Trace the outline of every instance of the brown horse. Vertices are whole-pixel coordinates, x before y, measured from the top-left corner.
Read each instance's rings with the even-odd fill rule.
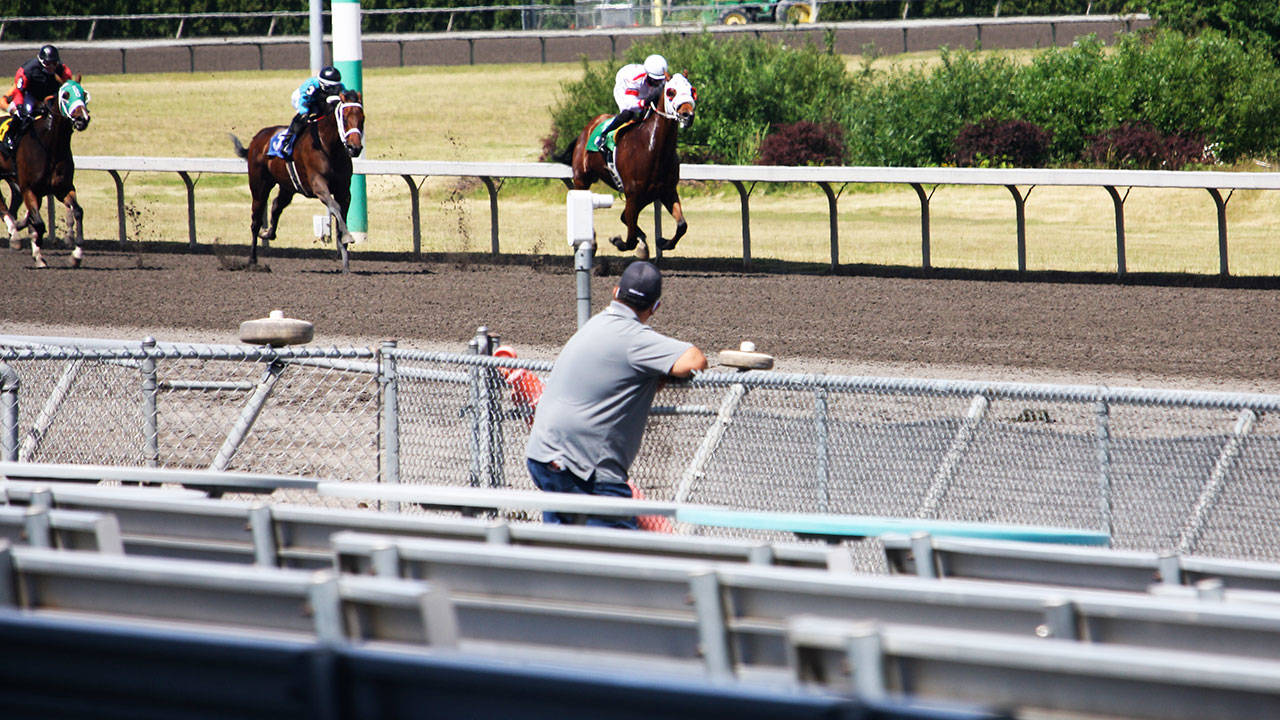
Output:
[[[345,222],[351,199],[352,159],[362,153],[364,114],[360,92],[347,90],[328,99],[334,108],[306,126],[293,145],[292,162],[267,154],[272,137],[282,130],[284,126],[271,126],[258,131],[246,150],[235,136],[231,136],[237,155],[248,160],[248,177],[252,196],[251,247],[250,265],[257,265],[257,245],[259,238],[268,241],[275,238],[279,217],[296,193],[319,199],[335,218],[339,234],[336,241],[344,273],[349,271],[348,244],[352,239]],[[267,227],[263,228],[267,198],[276,185],[280,188],[273,203]],[[290,163],[296,170],[296,184],[290,173]]]
[[[657,238],[657,246],[662,251],[672,250],[688,229],[677,190],[679,178],[679,160],[676,149],[677,129],[686,127],[693,121],[696,93],[684,74],[675,74],[666,80],[661,96],[661,107],[653,106],[642,120],[618,133],[615,154],[615,165],[622,182],[620,188],[599,152],[590,149],[588,139],[596,127],[610,119],[610,115],[601,115],[590,121],[566,152],[573,170],[572,186],[576,189],[587,189],[598,179],[625,195],[626,204],[620,218],[627,228],[626,241],[616,235],[610,241],[621,251],[635,250],[637,257],[648,258],[646,235],[638,224],[640,212],[651,203],[660,200],[677,222],[676,233],[669,239]]]
[[[71,260],[72,267],[79,267],[83,257],[83,211],[76,198],[74,182],[74,163],[70,146],[72,132],[86,129],[90,121],[88,106],[89,96],[77,80],[69,80],[60,87],[57,96],[45,99],[42,114],[38,116],[20,139],[13,157],[0,156],[0,178],[5,179],[12,191],[10,203],[3,214],[10,233],[10,247],[20,247],[18,231],[30,227],[34,234],[31,247],[32,256],[37,267],[48,267],[40,248],[47,228],[40,214],[40,200],[50,194],[66,206],[69,230],[68,237],[74,244]],[[27,214],[21,222],[15,223],[14,218],[20,207],[19,199],[27,207]]]

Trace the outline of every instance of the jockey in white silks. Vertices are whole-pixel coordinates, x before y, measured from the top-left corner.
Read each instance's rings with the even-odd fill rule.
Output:
[[[612,151],[607,147],[606,138],[608,134],[628,121],[642,117],[647,108],[659,99],[662,86],[667,78],[668,62],[660,55],[654,54],[647,57],[642,64],[629,64],[622,67],[615,77],[614,97],[620,111],[599,135],[595,149],[603,154],[606,163],[612,165]]]

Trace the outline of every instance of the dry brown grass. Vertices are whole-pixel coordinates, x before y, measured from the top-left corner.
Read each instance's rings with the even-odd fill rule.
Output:
[[[533,162],[550,127],[549,111],[564,80],[578,77],[579,65],[573,64],[371,69],[364,78],[369,158]],[[287,96],[302,78],[298,73],[273,71],[88,77],[84,80],[92,95],[93,125],[73,141],[77,155],[232,156],[228,131],[245,140],[261,126],[286,122],[291,114]],[[1134,189],[1126,204],[1128,270],[1217,273],[1217,234],[1213,202],[1205,191]],[[1111,203],[1103,189],[1042,187],[1032,190],[1027,207],[1027,263],[1033,269],[1111,271],[1117,262]],[[932,263],[935,267],[1016,268],[1014,204],[1005,188],[938,187],[932,201]],[[839,202],[840,262],[919,266],[921,259],[919,203],[906,186],[849,186]],[[780,192],[756,188],[751,197],[752,257],[823,264],[830,258],[826,200],[817,188],[796,187]],[[491,244],[488,199],[483,187],[449,178],[421,178],[423,250],[430,252],[484,252]],[[500,192],[500,233],[503,252],[571,253],[564,241],[563,196],[560,183],[526,184]],[[1280,233],[1280,192],[1237,192],[1228,205],[1232,273],[1246,275],[1280,275],[1274,240]],[[140,241],[186,241],[185,191],[173,174],[135,173],[125,178],[130,237]],[[685,256],[740,257],[743,251],[738,196],[730,187],[685,189],[689,233],[677,252]],[[197,228],[201,243],[247,244],[249,193],[242,177],[207,175],[196,179]],[[370,240],[355,250],[411,250],[409,189],[400,177],[370,177],[369,184]],[[116,238],[115,187],[107,173],[82,171],[77,178],[88,238]],[[299,199],[284,214],[277,246],[314,247],[310,216],[322,212],[317,202]],[[617,208],[596,214],[601,235],[618,233]],[[891,60],[908,64],[928,65],[937,54],[924,53]]]

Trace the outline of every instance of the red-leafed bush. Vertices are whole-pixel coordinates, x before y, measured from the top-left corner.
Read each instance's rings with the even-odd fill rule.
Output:
[[[1194,133],[1178,133],[1164,134],[1146,122],[1124,123],[1091,137],[1084,155],[1086,162],[1105,167],[1128,169],[1157,169],[1178,170],[1190,163],[1203,161],[1205,157],[1205,137]]]
[[[979,122],[967,124],[961,128],[953,143],[954,152],[951,158],[955,165],[963,167],[1042,167],[1047,159],[1052,133],[1032,123],[1019,120],[1000,120],[993,118],[986,118]]]
[[[820,165],[842,165],[845,157],[845,140],[842,128],[834,123],[801,122],[774,125],[761,143],[758,164],[767,165],[797,166]]]

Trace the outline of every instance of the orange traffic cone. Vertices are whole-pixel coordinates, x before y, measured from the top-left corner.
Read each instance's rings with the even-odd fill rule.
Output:
[[[518,409],[526,413],[526,420],[531,426],[537,405],[545,387],[544,383],[534,372],[521,368],[514,368],[499,367],[498,371],[512,389],[512,400]],[[507,345],[502,345],[494,350],[493,357],[517,358],[517,354],[513,348]]]
[[[642,515],[637,517],[638,525],[640,529],[652,532],[657,532],[673,534],[675,531],[674,527],[669,518],[661,515]],[[637,485],[628,477],[627,484],[632,492],[633,499],[644,499],[645,497],[643,493]]]

